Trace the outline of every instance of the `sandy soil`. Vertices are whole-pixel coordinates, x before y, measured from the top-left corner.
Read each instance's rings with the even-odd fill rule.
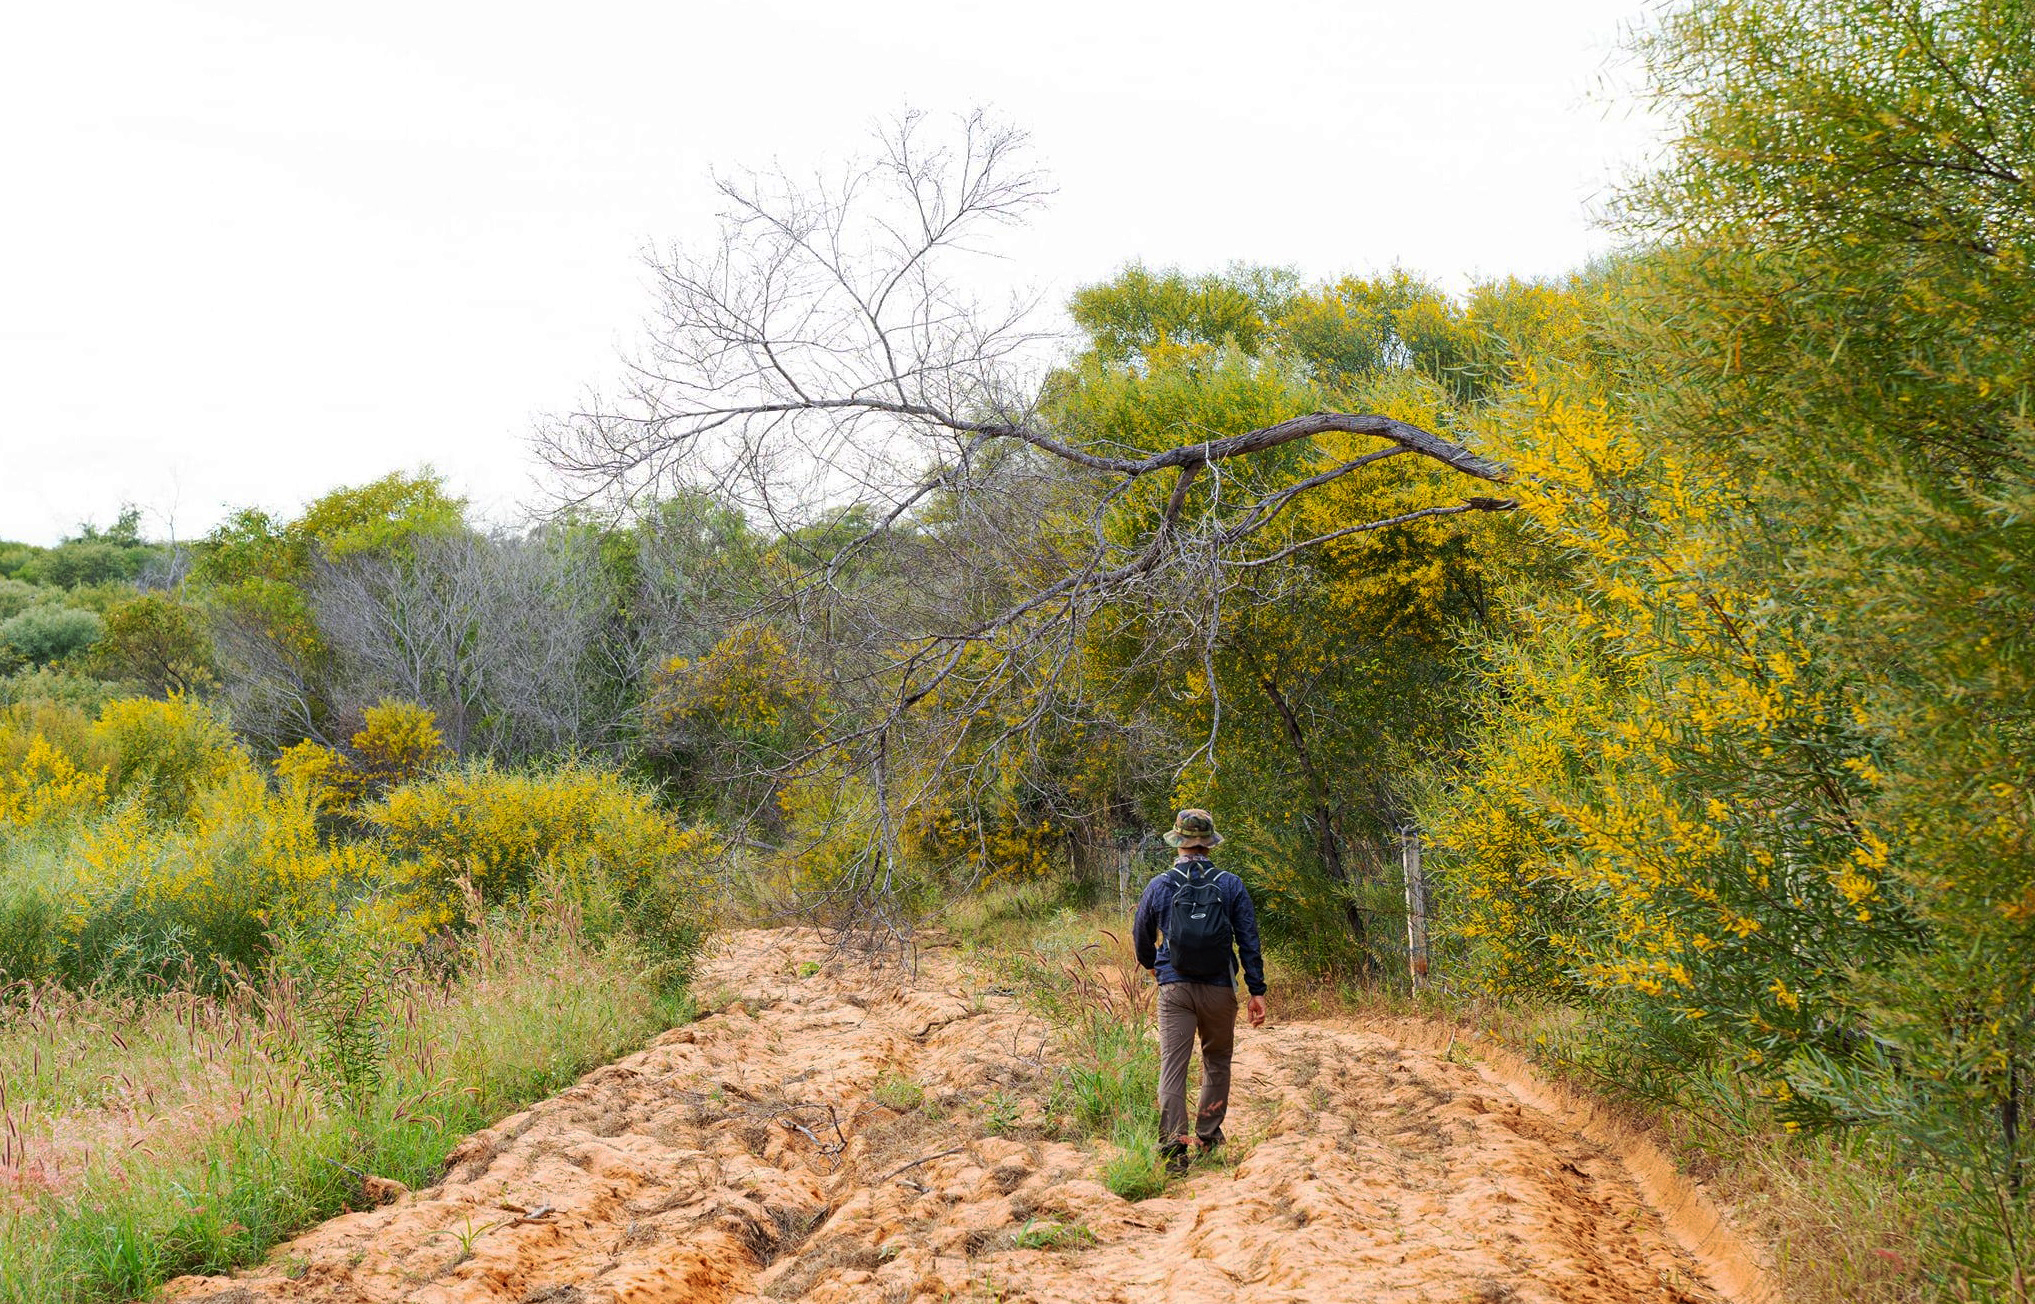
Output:
[[[168,1289],[175,1301],[509,1301],[515,1304],[657,1301],[1230,1301],[1762,1301],[1777,1298],[1750,1251],[1643,1139],[1497,1052],[1467,1053],[1431,1028],[1284,1023],[1240,1031],[1230,1129],[1238,1159],[1175,1182],[1164,1197],[1128,1204],[1100,1186],[1093,1146],[1028,1138],[1054,1071],[1047,1029],[1012,998],[933,951],[913,978],[832,956],[813,933],[783,930],[724,936],[697,982],[718,1011],[461,1144],[438,1185],[329,1222],[279,1249],[267,1265],[236,1278],[182,1278]],[[872,1092],[900,1105],[897,1079],[923,1085],[924,1104],[899,1110],[875,1102]]]

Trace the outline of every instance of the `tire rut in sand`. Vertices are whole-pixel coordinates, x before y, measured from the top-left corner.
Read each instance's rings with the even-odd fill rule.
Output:
[[[1452,1059],[1380,1030],[1301,1023],[1239,1032],[1231,1126],[1242,1159],[1175,1183],[1166,1196],[1131,1205],[1101,1187],[1089,1146],[1043,1139],[1038,1127],[1053,1068],[1043,1025],[1009,997],[974,985],[941,951],[928,954],[916,979],[837,958],[808,930],[726,934],[703,963],[698,989],[734,996],[722,1009],[459,1145],[439,1185],[316,1227],[240,1278],[183,1278],[168,1290],[174,1300],[507,1302],[694,1301],[1168,1301],[1714,1301],[1759,1304],[1766,1286],[1719,1271],[1718,1246],[1754,1262],[1719,1222],[1693,1254],[1642,1191],[1617,1138],[1594,1137],[1536,1083]],[[1056,1225],[1086,1229],[1058,1249],[1023,1231]],[[991,1113],[1007,1136],[982,1134]]]

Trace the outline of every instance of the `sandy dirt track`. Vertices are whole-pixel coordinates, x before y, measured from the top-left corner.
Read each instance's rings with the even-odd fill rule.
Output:
[[[175,1301],[673,1302],[1018,1300],[1190,1304],[1206,1301],[1719,1301],[1754,1304],[1777,1298],[1749,1251],[1647,1144],[1500,1054],[1440,1053],[1428,1030],[1292,1023],[1240,1029],[1230,1126],[1241,1160],[1176,1181],[1164,1197],[1128,1204],[1099,1185],[1093,1147],[1030,1138],[1054,1070],[1046,1026],[986,980],[931,951],[913,979],[837,957],[811,932],[776,930],[726,934],[704,961],[697,988],[718,1010],[457,1147],[438,1186],[324,1223],[239,1278],[182,1278],[168,1289]],[[880,1083],[900,1077],[924,1086],[925,1104],[900,1111],[871,1101]]]

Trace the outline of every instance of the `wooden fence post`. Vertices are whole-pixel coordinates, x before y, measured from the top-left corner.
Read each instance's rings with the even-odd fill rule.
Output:
[[[1417,829],[1409,826],[1402,829],[1401,851],[1406,905],[1409,974],[1414,990],[1427,987],[1429,968],[1427,921],[1427,890],[1421,858],[1421,847]]]

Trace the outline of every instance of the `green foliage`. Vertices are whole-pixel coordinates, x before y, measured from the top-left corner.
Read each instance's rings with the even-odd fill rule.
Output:
[[[105,626],[100,617],[89,611],[64,606],[44,605],[29,608],[0,623],[0,651],[35,668],[74,656],[89,647],[101,637]]]
[[[10,619],[31,607],[45,604],[59,599],[61,595],[55,591],[43,586],[28,583],[8,577],[0,577],[0,622]]]
[[[2025,1298],[2035,1250],[2025,1118],[2035,1069],[2035,889],[2028,748],[2031,502],[2029,397],[2035,392],[2035,207],[2021,178],[2035,154],[2035,34],[2025,5],[1819,0],[1707,0],[1671,12],[1639,46],[1679,142],[1665,167],[1626,196],[1626,221],[1658,244],[1574,287],[1571,323],[1510,354],[1520,393],[1492,414],[1533,524],[1561,559],[1509,605],[1506,630],[1484,644],[1484,722],[1463,774],[1438,784],[1426,810],[1457,936],[1478,976],[1499,987],[1587,1000],[1601,1019],[1597,1065],[1656,1093],[1686,1094],[1719,1064],[1764,1092],[1790,1124],[1873,1123],[1964,1194],[1936,1220],[1930,1270],[1958,1296]]]
[[[899,1113],[909,1112],[920,1109],[925,1103],[926,1095],[924,1087],[916,1081],[893,1074],[880,1079],[870,1091],[870,1099],[876,1103]]]
[[[455,533],[465,528],[466,501],[446,494],[442,477],[427,468],[413,476],[394,473],[364,486],[339,488],[318,498],[282,532],[286,543],[299,560],[307,559],[311,551],[335,560],[366,552],[399,552],[420,538]]]
[[[0,676],[0,707],[35,704],[57,704],[73,708],[89,718],[110,701],[120,696],[119,686],[87,676],[68,666],[52,665]]]
[[[1239,266],[1226,273],[1189,276],[1177,270],[1154,273],[1134,263],[1109,282],[1084,288],[1074,295],[1068,308],[1077,325],[1088,334],[1091,346],[1105,366],[1122,366],[1140,360],[1165,347],[1210,348],[1228,346],[1256,354],[1270,326],[1299,290],[1298,276],[1287,270]]]
[[[1678,13],[1643,45],[1661,108],[1682,121],[1683,141],[1673,161],[1627,199],[1632,225],[1675,238],[1639,333],[1660,370],[1675,432],[1753,455],[1778,488],[1794,485],[1793,507],[1838,507],[1908,457],[1923,475],[2008,466],[2027,432],[2035,294],[2029,268],[2035,225],[2024,173],[2035,142],[2035,108],[2027,91],[2035,15],[2014,0],[1774,0],[1727,4],[1710,1]],[[1700,288],[1699,312],[1671,326],[1665,298]],[[1676,411],[1700,401],[1721,420],[1704,430]],[[1822,440],[1840,416],[1860,424],[1858,436],[1826,444]],[[1741,398],[1763,405],[1734,416]],[[1835,474],[1839,483],[1818,489],[1815,478]]]
[[[127,551],[112,542],[96,539],[70,541],[40,556],[21,570],[24,577],[62,589],[131,577]]]
[[[11,574],[17,579],[67,590],[133,580],[164,550],[140,538],[140,512],[131,507],[124,509],[113,526],[103,531],[89,524],[81,526],[79,534],[50,549],[36,549],[13,566]]]
[[[1482,377],[1474,366],[1479,352],[1479,336],[1472,315],[1449,293],[1399,268],[1383,278],[1349,278],[1295,298],[1278,317],[1277,330],[1282,352],[1299,359],[1320,386],[1346,393],[1391,370],[1414,370],[1465,400],[1480,396]]]
[[[1642,350],[1663,382],[1650,412],[1663,431],[1746,478],[1765,528],[1733,563],[1794,578],[1780,602],[1811,630],[1861,737],[1855,821],[1886,850],[1889,892],[1922,929],[1920,943],[1880,963],[1855,961],[1839,1019],[1863,1044],[1808,1053],[1789,1066],[1789,1087],[1838,1117],[1881,1119],[1970,1193],[1942,1230],[1944,1274],[1964,1287],[2022,1293],[2035,1273],[2035,1220],[2026,1180],[2035,1155],[2024,1124],[2035,1068],[2035,869],[2027,708],[2035,674],[2025,638],[2035,606],[2022,575],[2035,553],[2023,514],[2035,495],[2030,397],[2035,397],[2035,200],[2025,183],[2035,146],[2035,12],[2013,2],[1783,3],[1696,6],[1645,47],[1657,80],[1687,122],[1689,146],[1634,202],[1638,218],[1681,235],[1689,250],[1640,283],[1625,346]],[[1705,290],[1701,313],[1668,317],[1663,300],[1694,284]]]
[[[214,682],[214,654],[205,616],[197,607],[166,591],[141,592],[113,607],[105,618],[104,634],[93,647],[89,669],[102,679],[134,683],[153,697],[200,692]]]
[[[18,578],[21,570],[47,550],[37,546],[20,542],[0,540],[0,576],[12,581],[21,582]]]
[[[262,580],[301,586],[319,557],[337,559],[372,551],[402,551],[419,538],[456,532],[464,527],[465,501],[446,494],[442,477],[427,468],[415,475],[393,473],[366,485],[336,489],[309,504],[297,519],[285,522],[257,508],[238,511],[208,536],[200,553],[196,577],[205,584],[229,591]]]

